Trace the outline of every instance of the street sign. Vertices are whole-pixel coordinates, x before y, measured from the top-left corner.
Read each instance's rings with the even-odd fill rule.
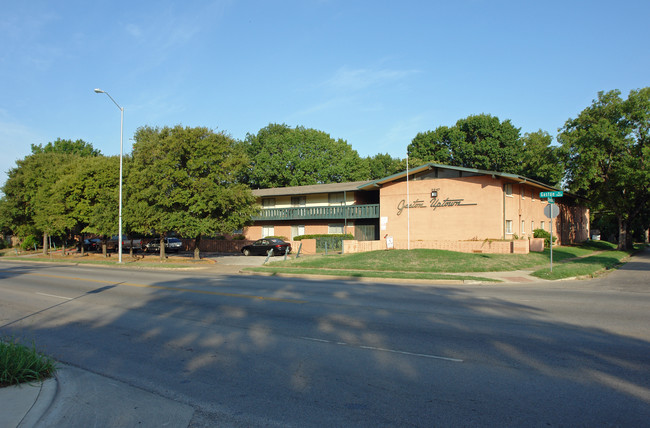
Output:
[[[556,218],[559,214],[559,207],[555,204],[549,204],[544,207],[544,215],[549,218]]]
[[[551,197],[549,198],[558,197],[562,197],[563,195],[563,191],[550,191],[546,192],[540,192],[540,198],[546,198]]]
[[[550,197],[548,197],[547,200],[549,204],[553,204],[554,202],[554,198]]]

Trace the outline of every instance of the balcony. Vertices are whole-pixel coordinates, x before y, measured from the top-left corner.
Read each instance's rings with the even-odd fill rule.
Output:
[[[336,219],[340,220],[347,219],[358,219],[379,218],[379,204],[373,204],[369,205],[328,206],[301,207],[289,208],[270,208],[262,209],[258,215],[252,217],[254,221],[271,220],[306,220],[329,219]]]

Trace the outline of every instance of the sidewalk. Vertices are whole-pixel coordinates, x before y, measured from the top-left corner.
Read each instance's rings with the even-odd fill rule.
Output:
[[[83,428],[95,426],[120,428],[125,427],[188,427],[194,412],[192,407],[142,390],[124,383],[71,366],[59,365],[56,377],[43,382],[0,388],[0,428],[33,427],[54,427]]]

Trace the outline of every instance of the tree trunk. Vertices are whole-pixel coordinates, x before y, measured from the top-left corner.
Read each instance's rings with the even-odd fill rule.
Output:
[[[200,246],[201,236],[200,234],[196,237],[195,241],[194,256],[194,260],[200,260]]]
[[[161,234],[160,239],[160,260],[162,263],[165,259],[165,251],[164,238],[165,236]]]
[[[85,234],[83,233],[81,233],[80,240],[80,251],[82,258],[85,254],[84,243]]]
[[[47,255],[48,253],[48,237],[47,233],[44,233],[43,236],[43,255]]]
[[[628,241],[627,234],[627,223],[624,221],[622,216],[618,216],[619,230],[618,244],[617,249],[620,250],[626,250],[627,248]]]

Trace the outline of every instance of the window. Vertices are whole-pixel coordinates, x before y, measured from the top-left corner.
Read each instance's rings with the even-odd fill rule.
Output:
[[[291,230],[292,236],[292,240],[297,236],[305,235],[305,226],[303,225],[292,225]]]
[[[534,221],[531,221],[531,233],[533,233],[535,229],[534,226]]]
[[[523,185],[521,185],[520,188],[521,198],[524,199],[525,199],[525,189]]]
[[[274,236],[274,226],[263,226],[262,231],[262,237]]]
[[[291,206],[294,207],[299,207],[306,206],[306,196],[293,196],[295,197],[291,197]]]
[[[524,234],[525,232],[525,220],[522,220],[521,223],[521,234]]]
[[[271,208],[275,207],[275,198],[263,198],[262,200],[262,204],[263,208]]]
[[[545,230],[545,221],[541,221],[540,226],[541,229],[544,230]]]
[[[331,193],[328,195],[328,199],[329,205],[341,205],[344,201],[344,193],[342,192],[338,192],[336,193]]]
[[[513,229],[512,221],[513,220],[506,220],[506,234],[513,234],[512,227]]]
[[[512,185],[511,183],[507,183],[506,185],[505,183],[505,192],[506,196],[512,196]]]
[[[329,224],[328,227],[328,234],[343,234],[344,232],[344,224],[342,223],[339,223],[335,224]]]
[[[533,188],[531,191],[531,200],[534,201],[535,199],[535,195],[534,197],[535,191]]]

